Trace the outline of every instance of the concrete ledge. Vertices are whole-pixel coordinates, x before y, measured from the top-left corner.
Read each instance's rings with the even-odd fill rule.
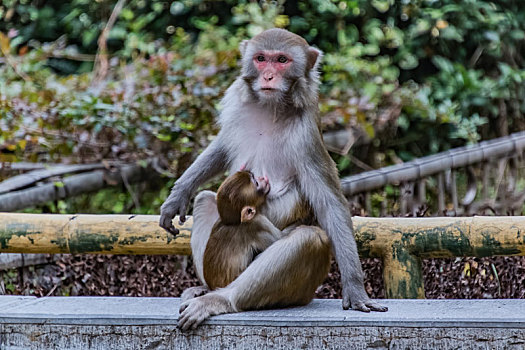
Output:
[[[277,310],[256,311],[212,317],[198,330],[182,334],[176,327],[179,298],[80,297],[51,297],[45,298],[6,296],[0,296],[0,349],[226,349],[246,348],[255,349],[266,349],[270,348],[289,349],[305,348],[320,349],[336,348],[413,349],[446,349],[450,348],[483,349],[525,349],[525,300],[383,300],[390,310],[386,313],[365,313],[341,310],[341,300],[314,300],[309,306]]]

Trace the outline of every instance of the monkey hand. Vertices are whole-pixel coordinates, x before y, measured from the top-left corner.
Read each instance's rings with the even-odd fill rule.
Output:
[[[380,312],[384,312],[388,311],[388,307],[382,305],[370,299],[365,293],[364,288],[360,288],[352,286],[343,290],[343,309],[347,310],[351,307],[352,309],[364,312],[376,311]],[[358,289],[362,289],[361,291]],[[350,292],[347,291],[350,290]]]
[[[176,185],[168,198],[161,207],[161,215],[159,225],[163,228],[168,232],[176,236],[180,231],[173,225],[172,221],[176,215],[179,215],[179,222],[182,226],[186,219],[185,216],[189,202],[190,196],[183,192],[179,190]]]
[[[206,319],[211,315],[210,311],[208,310],[206,301],[201,298],[203,297],[198,297],[189,300],[181,304],[179,311],[178,327],[183,331],[186,331],[190,329],[195,329]]]

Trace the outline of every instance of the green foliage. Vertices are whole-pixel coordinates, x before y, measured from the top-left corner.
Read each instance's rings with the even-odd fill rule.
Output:
[[[335,99],[329,104],[343,109],[343,120],[356,120],[370,137],[378,139],[381,151],[393,149],[398,156],[407,159],[444,150],[454,146],[525,129],[522,115],[525,110],[523,84],[524,65],[525,11],[516,2],[460,1],[407,1],[397,2],[385,0],[366,1],[356,0],[330,1],[313,0],[284,5],[290,16],[290,29],[303,35],[326,52],[324,92]],[[391,134],[396,134],[395,142],[389,142]],[[390,122],[394,123],[395,131],[389,130]]]
[[[117,59],[109,80],[101,87],[91,87],[92,75],[88,74],[62,76],[54,74],[39,63],[46,54],[46,47],[36,47],[23,57],[17,58],[23,68],[35,69],[35,73],[28,70],[23,73],[31,78],[23,80],[7,65],[0,66],[1,73],[6,79],[6,84],[0,87],[0,142],[21,159],[28,157],[33,160],[42,153],[47,161],[61,161],[71,156],[76,161],[85,161],[108,157],[117,158],[124,152],[123,157],[143,158],[150,152],[167,151],[174,152],[176,159],[181,153],[195,152],[207,143],[207,135],[213,134],[214,126],[212,122],[219,93],[225,88],[233,75],[232,64],[229,60],[235,60],[235,51],[224,58],[218,53],[202,58],[199,65],[178,54],[169,53],[135,61],[131,66]],[[184,32],[180,32],[179,45],[184,46],[188,45]]]
[[[514,2],[462,1],[318,0],[300,1],[221,1],[187,0],[170,2],[135,0],[128,1],[109,32],[107,44],[110,55],[108,75],[102,84],[93,84],[93,63],[98,46],[97,42],[117,0],[100,1],[74,0],[70,2],[47,0],[37,2],[8,0],[0,6],[0,160],[16,160],[85,162],[108,158],[130,160],[159,156],[168,160],[177,176],[210,141],[216,131],[214,121],[220,98],[237,73],[238,43],[274,25],[291,29],[324,51],[320,107],[325,128],[352,128],[364,135],[359,145],[352,149],[353,155],[374,168],[512,132],[525,129],[523,114],[525,110],[524,62],[525,10]],[[114,200],[106,210],[117,212],[130,207],[130,197]],[[347,157],[337,157],[339,168],[343,175],[356,170]]]

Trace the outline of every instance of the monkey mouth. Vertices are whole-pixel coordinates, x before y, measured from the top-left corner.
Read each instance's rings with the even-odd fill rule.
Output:
[[[257,192],[262,193],[260,194],[266,195],[270,192],[271,186],[270,188],[270,183],[267,177],[266,176],[264,177],[258,177],[258,181]]]
[[[270,191],[271,189],[269,181],[268,183],[267,181],[266,185],[263,190],[264,190],[264,195],[267,195]]]
[[[269,182],[262,184],[257,188],[257,192],[261,194],[266,196],[270,191],[271,188]]]
[[[266,93],[269,92],[274,92],[278,90],[279,89],[274,88],[270,88],[266,87],[264,88],[260,88],[260,91],[262,91]]]

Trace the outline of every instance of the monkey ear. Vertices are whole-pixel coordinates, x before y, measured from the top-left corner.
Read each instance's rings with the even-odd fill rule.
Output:
[[[246,51],[247,45],[248,47],[249,40],[244,40],[240,43],[239,48],[241,55],[242,56],[244,57]]]
[[[307,51],[307,69],[309,70],[313,69],[320,60],[322,56],[322,51],[319,50],[313,47],[309,47]]]
[[[251,206],[244,206],[241,211],[241,222],[243,223],[251,221],[254,217],[256,213],[256,211],[255,207]]]

